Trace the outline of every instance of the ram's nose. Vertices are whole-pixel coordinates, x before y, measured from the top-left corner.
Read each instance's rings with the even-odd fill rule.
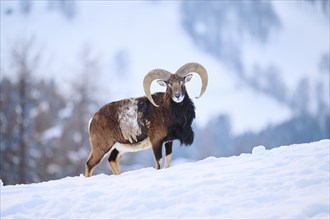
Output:
[[[178,91],[176,94],[175,92],[175,97],[178,98],[180,98],[181,95]]]

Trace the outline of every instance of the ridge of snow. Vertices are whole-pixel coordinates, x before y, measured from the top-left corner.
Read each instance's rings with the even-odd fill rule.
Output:
[[[86,179],[83,175],[40,183],[22,185],[13,185],[3,186],[1,181],[1,219],[47,219],[51,218],[60,219],[115,219],[124,218],[145,219],[176,218],[203,219],[207,218],[224,219],[237,218],[258,219],[329,219],[330,215],[329,188],[329,160],[330,140],[323,140],[313,143],[291,145],[267,150],[262,146],[255,147],[252,154],[247,154],[226,158],[220,158],[210,157],[197,162],[191,162],[174,166],[170,168],[157,171],[152,167],[126,172],[118,176],[101,174]]]

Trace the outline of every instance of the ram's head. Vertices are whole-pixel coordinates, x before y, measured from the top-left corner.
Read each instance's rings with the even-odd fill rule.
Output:
[[[167,70],[159,69],[155,69],[151,71],[145,76],[143,84],[145,93],[147,97],[154,106],[159,107],[154,101],[151,95],[150,88],[151,84],[155,79],[162,86],[167,86],[166,92],[170,94],[171,97],[174,102],[178,103],[182,102],[186,94],[186,90],[185,83],[190,81],[193,72],[199,74],[202,84],[200,94],[197,98],[200,98],[204,93],[207,87],[208,81],[208,75],[204,67],[197,63],[187,63],[177,70],[175,74],[173,74]]]

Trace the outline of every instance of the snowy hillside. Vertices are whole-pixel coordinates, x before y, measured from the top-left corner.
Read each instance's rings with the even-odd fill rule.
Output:
[[[1,185],[1,219],[48,219],[52,218],[65,219],[108,219],[131,218],[137,219],[148,218],[152,219],[167,218],[190,218],[203,219],[207,218],[226,219],[237,218],[260,219],[329,219],[330,215],[329,188],[329,139],[313,143],[285,146],[267,151],[263,146],[254,147],[252,154],[243,154],[237,157],[223,158],[210,157],[201,161],[177,165],[165,170],[156,171],[152,168],[130,171],[118,176],[103,174],[87,178],[82,175],[37,184],[6,186]]]
[[[1,59],[4,64],[4,70],[9,69],[8,51],[22,37],[35,36],[42,49],[44,62],[40,69],[39,74],[44,77],[55,78],[65,85],[76,77],[73,72],[81,64],[77,58],[80,51],[87,46],[100,58],[100,73],[97,77],[98,87],[102,87],[99,96],[103,103],[132,96],[140,96],[144,94],[141,84],[143,76],[150,70],[154,68],[162,68],[174,71],[186,62],[197,61],[203,64],[209,72],[209,84],[205,97],[200,100],[196,100],[197,116],[196,122],[202,126],[219,113],[231,115],[234,133],[242,133],[246,131],[258,131],[270,124],[280,123],[293,116],[292,110],[285,105],[264,94],[252,90],[236,76],[223,62],[200,50],[186,32],[182,29],[180,1],[135,2],[103,1],[95,3],[94,1],[78,1],[75,18],[69,21],[54,11],[50,10],[47,1],[34,1],[32,13],[27,17],[19,13],[19,1],[1,1],[1,6],[6,13],[1,13]],[[281,18],[282,26],[281,32],[271,38],[268,45],[261,45],[253,41],[241,40],[242,50],[242,56],[248,72],[256,73],[255,66],[265,70],[270,66],[276,66],[282,70],[281,74],[285,81],[285,85],[290,86],[290,95],[301,78],[305,77],[321,83],[329,79],[326,74],[320,76],[316,74],[319,58],[329,47],[327,25],[321,22],[319,16],[311,12],[307,12],[296,4],[285,4],[274,2],[274,6]],[[197,95],[200,85],[196,76],[192,83],[187,86],[192,98]],[[312,47],[305,47],[307,38],[315,42]],[[123,84],[127,85],[126,90],[121,89]],[[328,86],[323,93],[328,94]],[[301,24],[308,24],[307,28]]]

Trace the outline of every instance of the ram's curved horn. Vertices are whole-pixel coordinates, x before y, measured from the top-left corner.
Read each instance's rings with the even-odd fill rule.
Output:
[[[170,78],[172,74],[169,72],[165,70],[161,69],[153,69],[155,70],[151,70],[144,78],[143,84],[144,90],[146,95],[149,100],[154,106],[159,107],[154,101],[151,95],[150,88],[152,82],[157,79],[161,79],[166,81]]]
[[[200,98],[204,93],[207,87],[208,83],[208,75],[206,70],[201,64],[192,62],[184,65],[177,70],[175,74],[176,74],[181,77],[185,77],[188,74],[192,72],[196,72],[200,76],[202,83],[201,92],[200,90],[200,95],[195,98]]]

